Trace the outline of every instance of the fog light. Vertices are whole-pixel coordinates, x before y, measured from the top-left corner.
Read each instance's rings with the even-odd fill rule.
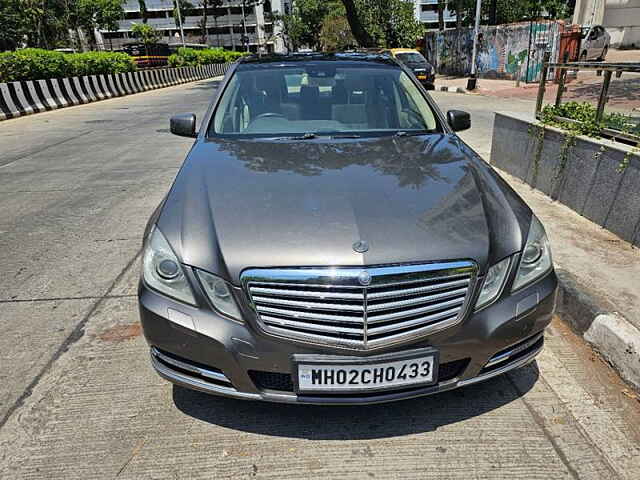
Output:
[[[177,263],[172,260],[168,259],[164,259],[158,264],[157,268],[157,272],[162,278],[167,279],[172,279],[177,277],[180,273],[180,269]]]
[[[522,258],[522,262],[526,264],[532,264],[538,261],[542,255],[543,251],[541,245],[537,243],[532,243],[527,245],[524,250]]]

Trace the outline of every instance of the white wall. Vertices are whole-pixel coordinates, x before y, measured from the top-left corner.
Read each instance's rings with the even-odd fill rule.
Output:
[[[603,25],[611,36],[611,45],[614,47],[635,45],[640,48],[640,0],[577,0],[573,19],[573,23],[582,24],[599,24]]]

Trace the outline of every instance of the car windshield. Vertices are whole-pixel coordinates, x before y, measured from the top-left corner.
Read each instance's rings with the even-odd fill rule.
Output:
[[[403,53],[399,53],[395,57],[404,63],[425,63],[426,59],[418,52],[407,52]]]
[[[226,87],[209,128],[209,134],[215,136],[267,136],[352,134],[362,136],[367,133],[376,134],[430,131],[436,130],[438,125],[433,111],[425,98],[409,76],[396,66],[371,64],[354,65],[355,61],[346,65],[335,62],[317,62],[313,64],[248,64],[239,66]]]

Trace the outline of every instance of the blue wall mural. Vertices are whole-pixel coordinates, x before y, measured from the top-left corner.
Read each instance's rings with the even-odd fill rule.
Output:
[[[557,60],[560,34],[564,22],[544,21],[480,27],[477,61],[478,76],[484,78],[516,79],[518,75],[523,82],[538,82],[544,53],[551,52],[552,61]],[[425,37],[425,56],[435,66],[437,73],[448,75],[468,75],[471,71],[473,43],[473,28],[446,30],[442,32],[428,32]]]

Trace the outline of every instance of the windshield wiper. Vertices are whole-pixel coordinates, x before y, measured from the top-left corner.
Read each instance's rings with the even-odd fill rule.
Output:
[[[414,131],[399,131],[394,135],[397,137],[404,137],[417,136],[436,133],[435,132],[435,130],[418,130]]]
[[[306,140],[313,139],[317,138],[317,135],[315,133],[307,132],[309,133],[304,133],[304,134],[300,136],[291,137],[288,139],[293,140]]]
[[[331,138],[336,139],[344,139],[361,138],[361,135],[353,134],[336,134],[331,136]]]

